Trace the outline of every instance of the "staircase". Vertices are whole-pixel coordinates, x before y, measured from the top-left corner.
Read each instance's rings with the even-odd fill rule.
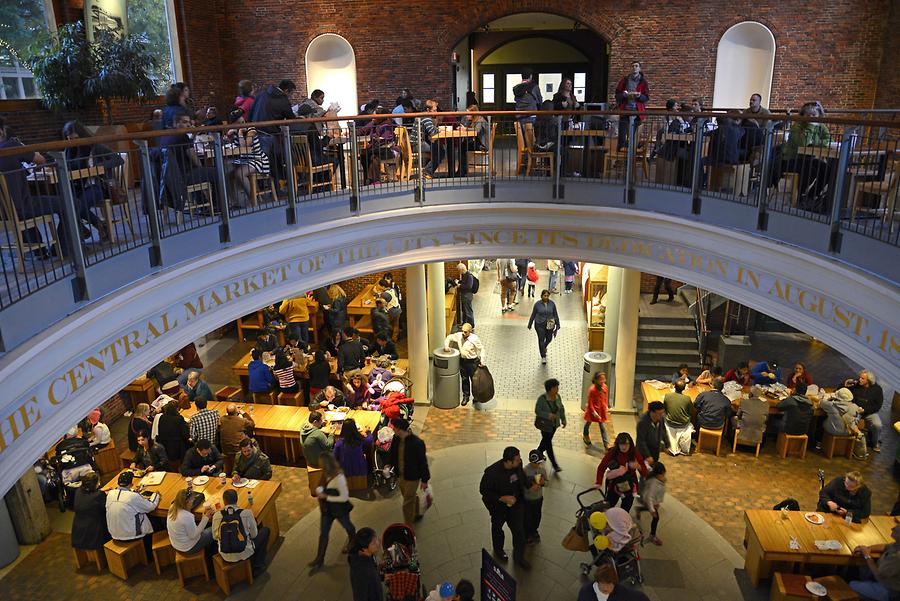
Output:
[[[691,367],[691,374],[695,376],[699,373],[698,356],[698,343],[696,329],[693,319],[685,308],[683,316],[654,317],[641,315],[639,319],[635,376],[636,380],[654,379],[668,381],[681,363],[685,363]]]

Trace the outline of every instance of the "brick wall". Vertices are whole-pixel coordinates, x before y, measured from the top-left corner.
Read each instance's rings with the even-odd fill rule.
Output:
[[[887,16],[884,36],[882,57],[876,95],[875,108],[897,108],[900,101],[900,71],[897,67],[897,60],[900,55],[900,38],[897,34],[900,29],[900,2],[895,1],[890,4],[889,14]]]
[[[124,415],[125,411],[131,409],[127,404],[131,402],[124,397],[128,394],[126,393],[117,393],[101,405],[102,410],[104,414],[105,421],[108,425],[111,424]]]

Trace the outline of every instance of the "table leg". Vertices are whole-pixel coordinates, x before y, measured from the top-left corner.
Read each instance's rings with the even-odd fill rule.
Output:
[[[346,169],[346,165],[344,144],[342,143],[337,145],[338,147],[339,169],[340,174],[341,178],[341,189],[347,189]]]
[[[452,142],[453,138],[450,138],[448,141],[446,150],[447,154],[448,178],[455,177],[456,170],[455,163],[454,148]]]
[[[280,537],[280,528],[278,518],[276,502],[272,500],[257,517],[257,521],[270,529],[270,536],[268,544],[268,550],[271,550],[275,542]]]
[[[760,544],[755,534],[748,528],[747,536],[748,544],[745,559],[745,570],[754,588],[758,586],[761,579],[771,577],[771,562],[763,560],[763,552]]]

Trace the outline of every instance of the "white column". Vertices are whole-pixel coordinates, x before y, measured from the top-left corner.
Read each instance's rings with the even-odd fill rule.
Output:
[[[638,313],[640,297],[641,272],[633,269],[622,269],[618,328],[616,345],[615,384],[615,408],[619,411],[629,411],[634,407],[633,400],[638,324]]]
[[[610,355],[614,365],[616,360],[616,350],[619,321],[619,316],[622,274],[623,269],[619,267],[609,266],[608,270],[607,293],[607,303],[605,317],[605,326],[603,351]]]
[[[407,340],[410,370],[409,376],[413,384],[414,397],[418,403],[428,404],[430,400],[429,373],[429,356],[425,278],[425,265],[416,265],[407,268],[406,295]]]
[[[446,336],[445,293],[445,272],[444,263],[431,263],[426,266],[427,282],[427,293],[428,350],[429,356],[435,348],[442,347]]]

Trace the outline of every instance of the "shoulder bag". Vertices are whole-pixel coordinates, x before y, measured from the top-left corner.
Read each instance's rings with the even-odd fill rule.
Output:
[[[542,432],[550,432],[554,431],[556,427],[556,423],[555,419],[537,415],[535,416],[534,427]],[[554,406],[552,402],[548,400],[548,404],[551,404],[551,410]],[[558,414],[558,410],[553,412]]]

